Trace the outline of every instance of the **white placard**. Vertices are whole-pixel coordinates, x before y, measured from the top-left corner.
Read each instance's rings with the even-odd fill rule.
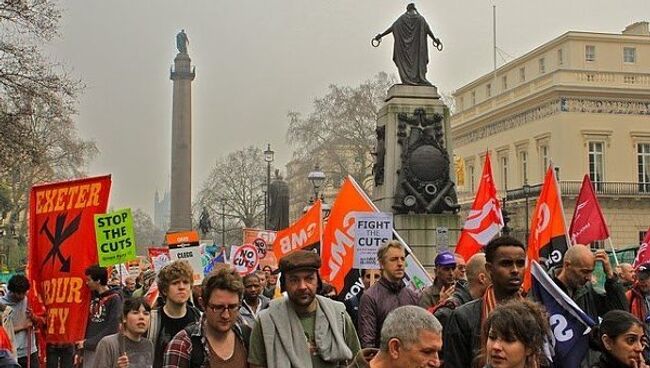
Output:
[[[353,267],[357,269],[380,268],[377,258],[377,252],[380,246],[387,241],[392,239],[393,223],[393,214],[380,212],[355,212],[355,255]]]
[[[190,264],[194,272],[194,280],[193,284],[196,285],[201,283],[203,279],[203,269],[200,248],[198,244],[194,245],[170,248],[169,253],[171,261],[181,260],[186,261]]]

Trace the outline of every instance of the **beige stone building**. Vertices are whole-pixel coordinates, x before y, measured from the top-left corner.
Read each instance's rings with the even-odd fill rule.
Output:
[[[613,244],[618,247],[636,244],[650,224],[650,34],[647,21],[629,25],[621,34],[582,32],[568,32],[460,88],[454,94],[457,110],[452,117],[452,132],[455,155],[464,161],[466,183],[459,190],[466,205],[471,202],[480,178],[485,151],[490,151],[495,179],[499,190],[508,193],[508,208],[513,213],[511,225],[522,240],[526,230],[526,211],[524,185],[531,185],[527,210],[531,216],[545,169],[551,161],[558,167],[567,224],[570,222],[583,175],[590,174],[611,230]]]

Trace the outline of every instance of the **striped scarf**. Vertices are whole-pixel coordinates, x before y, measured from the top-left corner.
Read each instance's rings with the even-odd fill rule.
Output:
[[[491,285],[487,287],[487,288],[483,296],[483,302],[481,320],[482,325],[488,316],[499,303],[496,299],[494,292],[493,286]],[[513,298],[514,299],[523,299],[521,292],[517,292]]]

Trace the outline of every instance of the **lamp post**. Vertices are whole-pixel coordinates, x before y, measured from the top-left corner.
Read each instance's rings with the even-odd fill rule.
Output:
[[[307,178],[312,185],[314,192],[314,203],[319,197],[319,191],[323,184],[326,178],[325,174],[321,171],[319,166],[320,165],[316,164],[313,171],[309,173]]]
[[[264,228],[265,230],[269,228],[268,219],[269,215],[268,210],[269,212],[269,196],[270,178],[271,164],[274,160],[274,152],[271,148],[270,144],[267,144],[267,148],[264,152],[264,159],[267,164],[267,175],[265,196],[264,215]]]

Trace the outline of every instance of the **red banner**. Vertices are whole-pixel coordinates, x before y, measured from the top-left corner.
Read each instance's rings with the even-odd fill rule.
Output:
[[[597,198],[594,192],[592,184],[588,175],[585,175],[583,180],[581,189],[576,202],[576,207],[569,229],[569,234],[572,244],[580,244],[587,245],[597,240],[604,240],[609,238],[609,232],[600,206]]]
[[[634,269],[643,264],[650,262],[650,227],[646,232],[643,242],[640,246],[639,250],[634,261],[633,266]]]
[[[333,285],[337,291],[343,293],[346,282],[346,277],[353,268],[354,258],[355,235],[354,231],[355,219],[354,212],[375,212],[374,207],[357,188],[350,178],[346,178],[332,206],[323,235],[323,244],[321,248],[321,257],[322,261],[321,272],[324,281]]]
[[[489,154],[486,154],[481,180],[471,209],[465,222],[455,250],[456,253],[460,255],[467,261],[474,254],[482,250],[487,243],[498,234],[503,226],[503,220],[499,201],[497,197],[497,190],[493,179],[490,159]]]
[[[560,191],[555,176],[555,170],[551,165],[547,171],[543,185],[535,210],[531,223],[531,233],[529,237],[527,253],[527,261],[526,270],[524,276],[524,289],[527,290],[531,287],[531,277],[530,268],[533,260],[540,262],[540,258],[543,258],[547,267],[552,267],[562,264],[563,256],[567,249],[568,245],[564,215]]]
[[[320,246],[321,232],[321,202],[319,199],[302,217],[285,229],[278,232],[272,247],[275,256],[278,260],[296,250],[303,249],[311,249]]]
[[[35,314],[43,312],[47,320],[46,341],[50,343],[70,343],[84,339],[85,332],[89,311],[90,291],[85,284],[85,268],[98,262],[94,222],[94,215],[106,212],[111,183],[110,175],[42,185],[32,187],[30,195],[29,236],[28,264],[27,273],[34,287],[29,291],[29,302]]]

